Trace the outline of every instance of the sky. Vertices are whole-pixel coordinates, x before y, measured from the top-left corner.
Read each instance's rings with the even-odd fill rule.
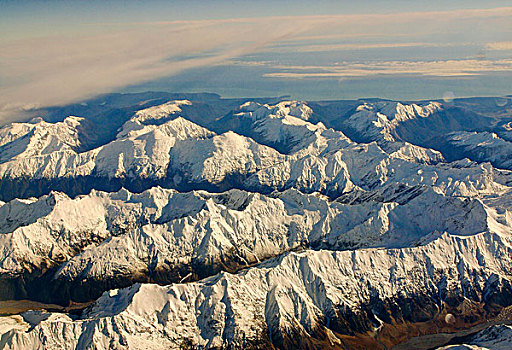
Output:
[[[456,97],[477,96],[499,96],[512,94],[512,4],[508,1],[416,1],[412,0],[334,1],[234,1],[220,0],[198,1],[51,1],[0,0],[0,122],[20,119],[24,112],[37,108],[78,102],[107,92],[131,92],[153,90],[181,92],[216,92],[225,97],[252,97],[289,95],[293,98],[311,100],[377,97],[402,100],[436,99],[448,94]]]

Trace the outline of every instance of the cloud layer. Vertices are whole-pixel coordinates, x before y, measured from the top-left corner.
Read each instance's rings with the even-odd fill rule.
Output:
[[[57,37],[18,41],[4,46],[0,58],[2,68],[0,92],[0,110],[3,114],[3,118],[14,117],[15,110],[39,106],[47,106],[68,103],[129,85],[142,82],[163,76],[168,76],[192,68],[217,64],[231,58],[243,55],[257,50],[268,43],[290,35],[296,29],[284,26],[275,31],[264,27],[255,32],[254,24],[238,24],[233,29],[233,24],[225,21],[219,23],[205,22],[176,23],[156,26],[139,25],[131,29],[80,37]]]
[[[19,118],[19,114],[25,109],[70,103],[127,86],[179,73],[192,68],[231,63],[233,58],[259,52],[295,54],[350,50],[442,47],[466,34],[467,26],[473,23],[506,23],[512,18],[512,7],[493,9],[377,14],[318,16],[291,16],[213,20],[201,20],[112,24],[102,24],[101,28],[84,28],[72,35],[64,33],[51,37],[34,37],[12,41],[0,40],[0,123]],[[300,66],[272,64],[277,71],[266,75],[276,78],[310,78],[405,74],[444,76],[470,75],[511,69],[511,60],[464,60],[421,61],[411,62],[376,60],[372,62],[342,63],[338,66]],[[510,50],[510,41],[497,41],[487,44],[486,50]],[[420,40],[445,28],[451,28],[451,34],[432,40]],[[491,26],[488,33],[501,30],[499,26]]]
[[[454,77],[473,76],[487,73],[512,71],[512,59],[492,60],[482,60],[467,59],[463,60],[416,61],[413,62],[395,61],[364,62],[366,63],[342,63],[332,66],[270,66],[271,68],[281,71],[272,73],[264,74],[268,77],[283,78],[345,78],[393,75],[416,75],[438,77]]]

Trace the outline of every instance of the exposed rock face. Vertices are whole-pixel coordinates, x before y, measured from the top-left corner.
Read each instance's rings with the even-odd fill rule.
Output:
[[[476,349],[478,350],[482,349],[486,350],[491,349],[501,350],[510,349],[512,346],[512,328],[510,325],[500,324],[491,326],[477,333],[463,338],[464,343],[460,343],[449,345],[438,348],[438,350],[472,350]]]
[[[184,98],[142,107],[125,120],[112,138],[97,146],[90,139],[92,119],[72,117],[53,123],[37,120],[7,125],[0,129],[0,285],[0,299],[24,298],[61,304],[97,300],[80,315],[34,311],[0,318],[0,348],[127,348],[249,348],[387,348],[413,335],[461,329],[494,317],[512,302],[512,173],[482,161],[507,168],[507,154],[498,152],[507,135],[490,129],[505,128],[502,114],[488,116],[436,102],[409,104],[387,101],[354,103],[333,129],[325,107],[318,113],[307,102],[283,101],[277,103],[247,102],[214,118],[200,117],[203,110],[213,114],[223,108],[205,107],[205,103]],[[483,333],[466,343],[490,347],[490,337]],[[438,151],[424,147],[442,139]],[[430,130],[438,122],[440,130]]]

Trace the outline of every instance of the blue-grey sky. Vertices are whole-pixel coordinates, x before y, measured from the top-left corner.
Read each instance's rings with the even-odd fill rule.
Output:
[[[227,97],[291,95],[303,99],[340,99],[364,97],[379,97],[399,99],[421,99],[438,98],[448,91],[460,96],[512,94],[512,4],[508,1],[418,1],[406,0],[340,1],[99,1],[0,1],[0,119],[16,119],[17,113],[38,106],[47,106],[74,102],[107,92],[153,90],[217,92]]]

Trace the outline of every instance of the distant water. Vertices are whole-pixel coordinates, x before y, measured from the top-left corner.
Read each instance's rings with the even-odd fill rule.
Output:
[[[272,69],[263,67],[229,66],[217,66],[217,67],[189,70],[181,74],[125,88],[120,92],[161,91],[199,92],[210,92],[217,93],[225,97],[260,97],[290,95],[294,99],[316,100],[331,99],[355,99],[371,97],[375,97],[398,100],[442,99],[448,93],[454,97],[491,96],[502,96],[512,94],[512,88],[510,82],[512,78],[512,72],[491,74],[468,77],[448,78],[400,76],[387,77],[328,79],[289,79],[264,77],[263,74],[272,73]]]

